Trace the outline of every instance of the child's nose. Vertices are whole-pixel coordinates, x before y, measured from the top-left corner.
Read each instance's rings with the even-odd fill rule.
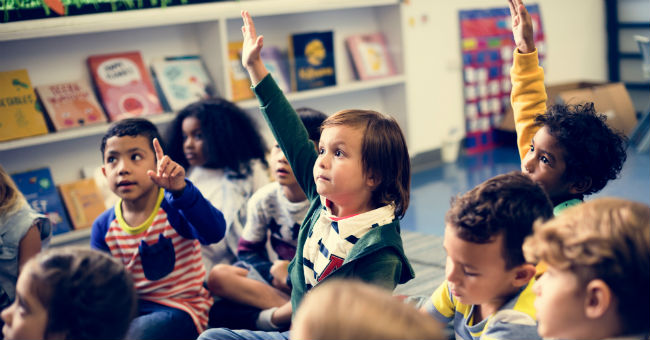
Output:
[[[11,305],[6,308],[0,313],[0,317],[5,324],[10,325],[11,323],[11,317],[14,304],[12,303]]]

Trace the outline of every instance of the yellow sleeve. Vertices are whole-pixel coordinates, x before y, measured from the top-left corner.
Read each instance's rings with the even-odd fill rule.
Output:
[[[431,303],[436,311],[446,318],[453,318],[456,310],[455,306],[453,302],[450,298],[450,293],[448,287],[447,281],[444,281],[434,292],[431,297]]]
[[[513,110],[517,137],[517,143],[521,160],[527,154],[531,140],[539,128],[534,125],[534,118],[538,115],[546,112],[546,105],[547,97],[544,84],[544,73],[538,62],[538,55],[537,51],[526,54],[521,54],[515,49],[511,74],[512,89],[511,92],[511,102]]]

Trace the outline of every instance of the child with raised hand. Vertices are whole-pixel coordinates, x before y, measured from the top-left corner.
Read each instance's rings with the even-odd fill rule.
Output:
[[[208,270],[218,263],[230,264],[236,260],[238,242],[241,237],[246,218],[246,204],[253,193],[269,181],[265,156],[266,148],[264,141],[251,118],[241,109],[233,103],[221,98],[213,98],[199,101],[189,105],[179,112],[169,126],[167,144],[169,157],[183,167],[187,173],[187,177],[213,205],[223,213],[226,221],[226,233],[223,241],[202,248],[204,262]]]
[[[535,305],[539,326],[539,334],[546,338],[579,339],[606,339],[610,338],[645,339],[650,338],[650,327],[648,321],[650,317],[650,246],[650,207],[640,203],[611,198],[599,198],[568,209],[561,215],[546,223],[536,223],[534,234],[526,239],[523,250],[528,261],[543,261],[547,266],[547,270],[537,281],[532,289],[536,296]]]
[[[276,181],[268,184],[256,192],[248,203],[248,212],[243,235],[239,242],[238,253],[239,261],[233,265],[219,264],[209,272],[208,287],[213,295],[223,298],[215,302],[210,315],[210,326],[252,329],[258,328],[256,321],[261,310],[280,306],[289,301],[290,288],[287,284],[287,266],[295,255],[298,232],[310,205],[309,201],[299,185],[288,162],[279,145],[275,144],[270,153],[270,166]],[[320,126],[327,117],[324,113],[309,108],[300,108],[296,110],[309,135],[309,139],[317,146],[320,138]]]
[[[434,292],[421,309],[443,325],[452,321],[457,339],[471,340],[480,339],[539,339],[533,305],[535,297],[531,289],[536,271],[534,264],[526,263],[523,254],[522,245],[526,236],[532,234],[533,224],[538,219],[545,220],[552,217],[552,205],[545,191],[527,176],[518,171],[491,178],[455,199],[445,217],[446,228],[444,234],[443,246],[447,254],[445,271],[446,279]]]
[[[84,248],[70,247],[52,249],[39,254],[27,262],[18,279],[16,290],[16,299],[13,304],[2,312],[1,316],[6,325],[1,329],[5,339],[75,339],[84,340],[107,339],[122,339],[135,313],[137,302],[137,297],[131,276],[120,262],[104,252]]]
[[[511,99],[514,115],[522,171],[542,185],[549,195],[555,207],[554,213],[558,214],[561,210],[569,206],[581,203],[585,195],[589,195],[600,191],[608,181],[616,178],[621,170],[626,157],[624,136],[614,131],[605,124],[606,117],[595,112],[593,103],[586,103],[578,105],[557,105],[547,109],[543,70],[539,65],[533,38],[533,28],[531,18],[521,0],[509,0],[513,34],[516,45],[511,73],[512,88]]]
[[[183,167],[164,155],[156,126],[145,119],[131,118],[114,123],[102,138],[101,149],[104,163],[102,169],[110,188],[120,199],[117,204],[100,215],[94,222],[91,233],[91,247],[104,251],[119,259],[132,275],[139,297],[138,314],[131,324],[126,337],[130,339],[195,338],[207,325],[208,313],[213,299],[203,285],[206,274],[201,255],[201,244],[212,244],[222,239],[225,229],[225,222],[222,214],[207,201],[193,184],[184,177],[185,171]]]
[[[408,152],[401,129],[393,118],[369,110],[344,110],[336,113],[324,121],[317,153],[298,116],[269,74],[260,57],[263,38],[257,36],[250,14],[242,11],[244,43],[241,60],[249,73],[263,113],[311,205],[299,232],[296,253],[289,267],[289,273],[292,286],[291,302],[268,314],[268,325],[281,326],[289,323],[292,311],[297,309],[303,297],[312,287],[329,278],[354,278],[390,289],[411,279],[413,272],[403,250],[399,229],[399,220],[404,214],[408,205],[410,178],[410,168]],[[252,338],[261,336],[282,339],[288,338],[288,333],[255,334],[248,331],[232,331],[228,329],[212,329],[202,334],[201,339]]]
[[[51,233],[51,224],[45,216],[34,211],[27,202],[8,173],[0,165],[0,250],[3,255],[0,264],[0,310],[4,309],[14,301],[16,285],[19,273],[27,261],[38,253],[44,245],[48,244]]]

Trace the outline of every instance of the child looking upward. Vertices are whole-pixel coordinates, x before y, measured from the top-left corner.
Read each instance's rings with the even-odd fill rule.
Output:
[[[522,170],[546,190],[555,207],[555,215],[565,208],[582,202],[584,196],[598,192],[611,180],[617,177],[626,158],[625,145],[625,137],[609,128],[605,122],[605,116],[596,114],[592,103],[577,105],[557,105],[547,109],[543,69],[539,66],[537,52],[534,45],[532,21],[521,0],[509,0],[513,33],[516,46],[511,73],[512,88],[511,99],[514,115]]]
[[[269,179],[265,157],[266,149],[263,139],[252,120],[245,112],[233,103],[221,98],[213,98],[199,101],[189,105],[179,112],[170,125],[168,132],[168,153],[170,158],[187,170],[187,177],[212,204],[223,213],[226,221],[226,233],[223,241],[202,248],[204,262],[208,270],[218,263],[230,264],[236,260],[238,240],[241,236],[246,217],[246,203],[254,192],[267,183]]]
[[[445,217],[446,224],[443,245],[447,253],[445,272],[447,277],[421,309],[443,324],[452,321],[457,339],[471,340],[480,339],[538,339],[533,303],[535,298],[531,288],[536,270],[534,265],[525,262],[522,250],[523,239],[532,233],[533,222],[538,219],[549,219],[552,215],[552,205],[543,189],[529,178],[518,171],[491,178],[454,200]]]
[[[263,37],[256,35],[254,24],[248,12],[242,11],[244,25],[242,29],[244,37],[242,61],[250,76],[263,113],[311,205],[299,232],[296,253],[289,267],[289,273],[292,286],[291,301],[271,313],[268,323],[279,326],[288,324],[293,310],[297,309],[303,297],[312,287],[330,278],[355,278],[392,290],[397,284],[406,282],[413,277],[412,269],[403,252],[401,237],[399,233],[399,218],[403,217],[408,205],[410,181],[410,166],[408,152],[401,129],[393,118],[369,110],[343,110],[332,115],[323,123],[320,142],[316,152],[300,119],[266,69],[260,55]],[[236,332],[226,329],[212,329],[201,335],[202,339],[249,338],[260,336],[244,331]],[[288,333],[276,333],[264,335],[280,339],[288,339]]]
[[[648,321],[650,317],[650,289],[650,207],[639,203],[613,198],[601,198],[570,208],[549,222],[536,224],[534,235],[527,238],[524,244],[525,257],[531,261],[543,261],[547,266],[546,272],[538,279],[533,288],[540,335],[546,338],[581,339],[604,339],[613,338],[648,339],[650,328]]]
[[[133,118],[119,121],[112,125],[102,139],[101,150],[104,162],[102,169],[110,188],[120,199],[114,208],[108,209],[95,220],[91,233],[91,247],[107,252],[121,261],[132,275],[139,298],[138,315],[132,323],[127,335],[128,339],[173,338],[195,338],[207,325],[208,313],[212,300],[208,291],[203,286],[206,271],[201,258],[201,245],[217,242],[224,236],[225,224],[223,215],[206,200],[190,181],[186,180],[184,168],[164,154],[160,144],[158,131],[152,123],[144,119]]]

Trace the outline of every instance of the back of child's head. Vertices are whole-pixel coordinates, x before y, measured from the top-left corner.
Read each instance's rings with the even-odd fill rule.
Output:
[[[323,130],[329,127],[342,125],[362,129],[362,143],[361,147],[363,171],[365,175],[371,177],[378,183],[372,194],[372,205],[379,206],[390,204],[395,204],[395,215],[400,218],[404,216],[409,204],[410,180],[410,160],[406,142],[401,129],[395,118],[370,110],[344,110],[336,113],[325,120],[322,125]]]
[[[291,338],[297,339],[445,339],[444,334],[435,322],[412,306],[392,296],[391,292],[364,282],[338,279],[320,284],[307,294],[300,306],[292,323]]]
[[[532,233],[534,222],[538,219],[545,220],[553,216],[553,205],[542,187],[520,172],[514,171],[507,174],[499,175],[485,181],[459,197],[452,198],[451,207],[446,214],[445,221],[448,226],[452,227],[458,237],[466,241],[481,244],[493,242],[494,238],[502,234],[504,247],[503,252],[507,270],[525,263],[522,247],[525,237]]]
[[[253,121],[246,112],[233,103],[223,98],[211,98],[192,103],[179,112],[169,127],[167,136],[169,149],[167,155],[185,168],[189,168],[189,163],[185,157],[183,150],[184,138],[182,128],[183,121],[189,117],[195,117],[200,123],[206,162],[203,166],[216,169],[228,169],[237,173],[247,173],[251,171],[250,164],[251,160],[259,160],[262,164],[267,165],[265,158],[266,146],[262,137]]]
[[[0,164],[0,217],[10,213],[23,206],[26,202],[23,195],[18,189],[15,183],[12,179],[10,175],[6,172]]]
[[[106,253],[81,247],[71,247],[67,248],[56,248],[39,254],[28,262],[23,272],[30,277],[30,290],[47,310],[48,318],[45,334],[65,334],[67,339],[119,339],[123,338],[136,311],[137,297],[131,276],[123,265]]]
[[[586,103],[577,105],[555,105],[548,108],[547,112],[534,118],[536,125],[547,128],[550,135],[554,137],[559,145],[564,151],[564,158],[566,165],[564,177],[567,181],[580,181],[586,179],[591,180],[591,187],[582,194],[587,195],[600,191],[608,181],[616,178],[621,170],[626,159],[626,137],[607,126],[605,115],[596,113],[593,103]]]
[[[650,317],[650,289],[650,207],[640,203],[612,198],[599,198],[567,209],[560,215],[545,223],[536,223],[534,235],[526,239],[524,250],[527,259],[534,261],[543,261],[553,267],[575,273],[584,288],[591,280],[598,279],[602,280],[609,286],[617,300],[617,311],[626,333],[621,335],[646,333],[650,331],[648,321]]]
[[[112,137],[125,137],[123,136],[136,137],[141,136],[146,137],[149,141],[149,145],[152,151],[155,153],[153,146],[153,139],[157,138],[160,143],[163,150],[165,150],[163,141],[156,126],[148,120],[141,118],[126,118],[113,123],[109,128],[105,135],[102,137],[101,146],[102,159],[104,156],[107,140]]]
[[[303,107],[296,109],[296,111],[299,116],[309,135],[309,139],[317,143],[319,142],[320,138],[321,130],[321,126],[324,121],[328,117],[324,113],[314,109]]]

